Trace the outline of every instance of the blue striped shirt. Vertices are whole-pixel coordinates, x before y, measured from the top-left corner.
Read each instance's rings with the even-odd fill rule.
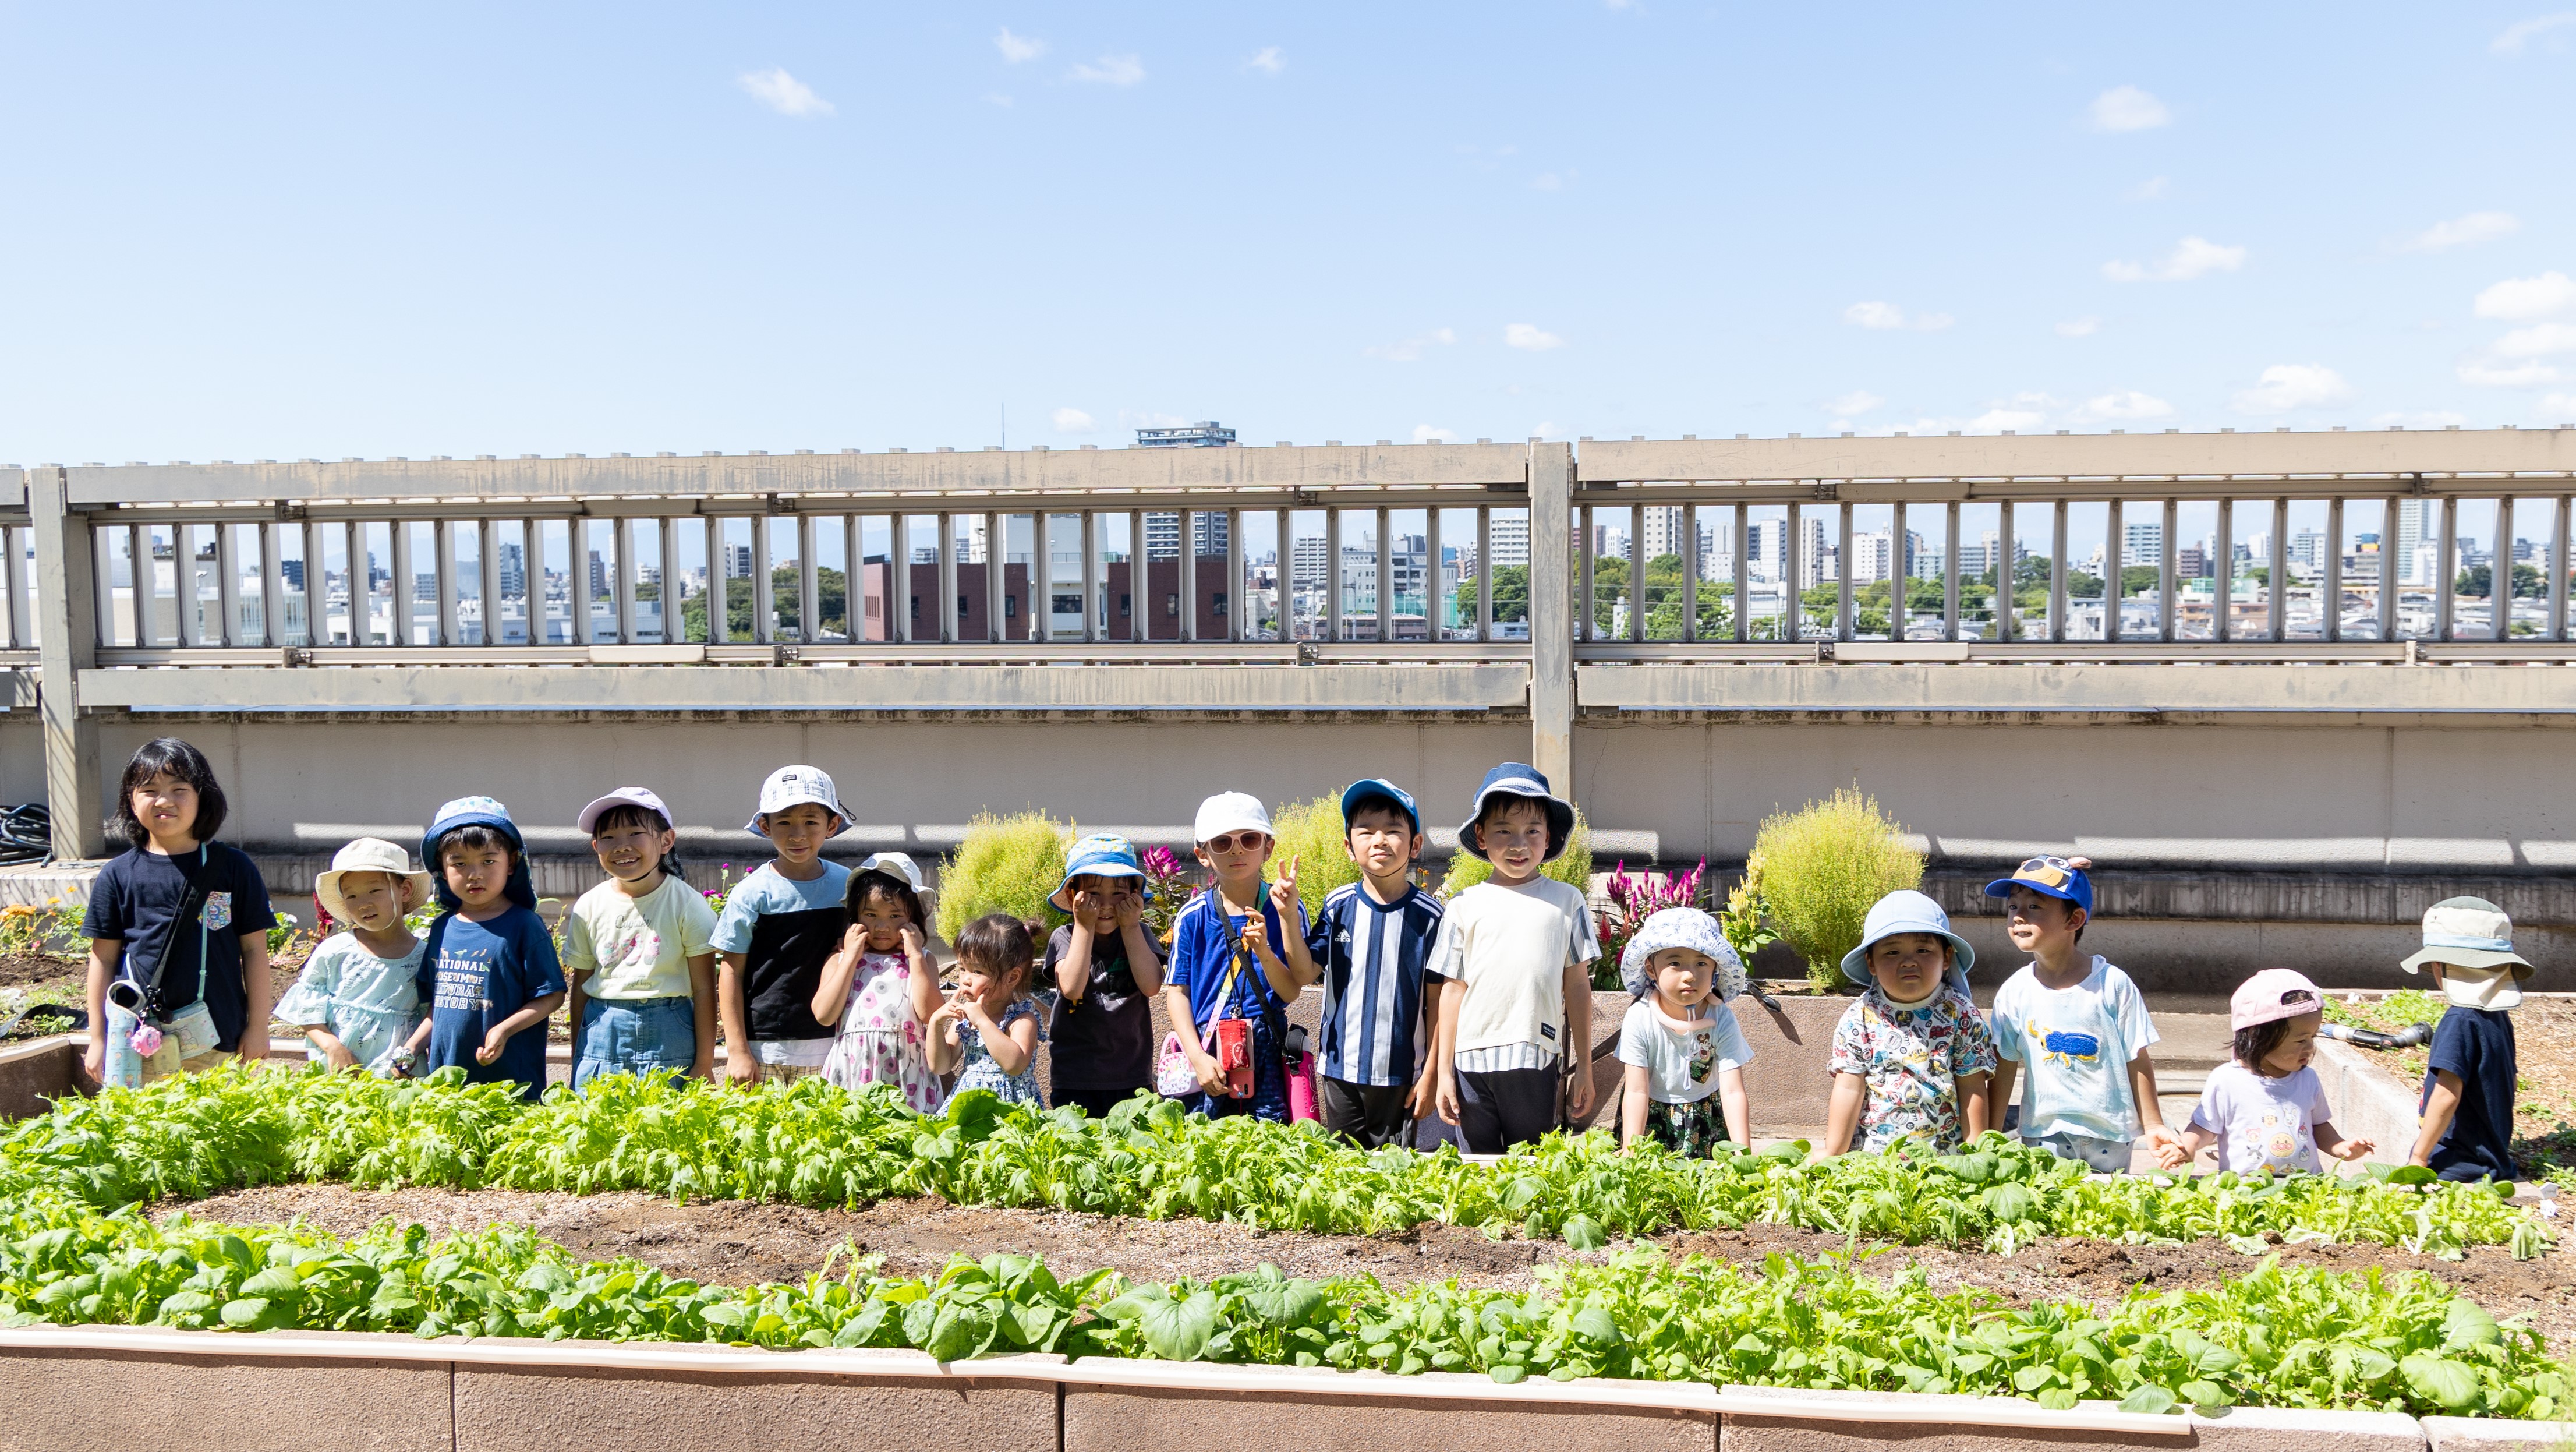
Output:
[[[1359,883],[1332,891],[1308,932],[1308,953],[1322,968],[1323,1003],[1318,1064],[1320,1075],[1349,1083],[1374,1086],[1410,1085],[1415,1078],[1417,1029],[1424,999],[1425,963],[1442,917],[1442,905],[1416,887],[1393,904],[1380,904]]]

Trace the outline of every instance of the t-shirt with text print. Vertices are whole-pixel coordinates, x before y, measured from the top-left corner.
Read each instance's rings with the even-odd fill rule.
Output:
[[[535,1024],[513,1035],[492,1064],[480,1064],[475,1056],[492,1028],[536,999],[564,992],[566,986],[548,928],[535,911],[515,904],[489,920],[477,922],[451,910],[429,927],[418,983],[421,1000],[429,1009],[431,1032],[424,1070],[457,1065],[466,1071],[467,1082],[518,1082],[526,1099],[536,1101],[545,1086],[546,1030]]]

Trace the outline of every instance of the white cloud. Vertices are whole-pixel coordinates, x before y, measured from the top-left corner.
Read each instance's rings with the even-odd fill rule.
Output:
[[[2309,364],[2277,364],[2264,369],[2255,387],[2238,392],[2232,406],[2241,413],[2266,414],[2338,402],[2351,394],[2350,386],[2333,368]]]
[[[2520,54],[2531,40],[2558,29],[2576,25],[2576,11],[2555,13],[2517,22],[2498,34],[2491,43],[2491,51],[2500,54]]]
[[[1070,407],[1061,407],[1052,412],[1051,421],[1056,432],[1063,434],[1089,434],[1097,431],[1097,426],[1092,416],[1085,411]]]
[[[1455,442],[1457,435],[1451,430],[1422,423],[1413,429],[1413,439],[1416,444],[1435,442]]]
[[[2500,367],[2486,361],[2473,359],[2458,365],[2457,376],[2463,384],[2483,387],[2524,388],[2541,386],[2558,382],[2560,377],[2558,370],[2552,366],[2535,362],[2527,362],[2508,367]]]
[[[746,73],[737,78],[742,88],[773,111],[792,117],[829,116],[835,114],[835,107],[781,67]]]
[[[2091,417],[2101,419],[2152,419],[2170,417],[2176,410],[2166,401],[2138,390],[2122,390],[2089,399],[2083,411]]]
[[[1564,339],[1528,323],[1514,323],[1507,326],[1504,339],[1508,346],[1529,351],[1543,351],[1562,346]]]
[[[1105,54],[1092,63],[1077,64],[1069,74],[1070,78],[1086,82],[1119,86],[1129,86],[1141,82],[1146,75],[1137,54]]]
[[[1017,64],[1035,59],[1043,55],[1049,47],[1044,39],[1016,35],[1006,27],[1000,30],[994,42],[1006,63]]]
[[[1533,427],[1532,432],[1532,437],[1541,439],[1552,437],[1558,433],[1557,425],[1550,421],[1543,421]]]
[[[1885,403],[1885,399],[1866,390],[1857,390],[1832,401],[1828,406],[1828,411],[1840,418],[1850,418],[1873,411]]]
[[[2168,195],[2170,184],[2169,177],[2159,175],[2138,184],[2123,194],[2124,201],[2141,202],[2162,200]]]
[[[1277,75],[1284,71],[1286,63],[1282,49],[1277,46],[1265,46],[1246,62],[1246,69],[1258,70],[1271,75]]]
[[[2497,211],[2481,211],[2444,221],[2397,244],[2397,251],[2416,253],[2435,252],[2497,239],[2513,234],[2520,226],[2518,219],[2509,213]]]
[[[1454,330],[1443,327],[1393,344],[1377,345],[1364,350],[1364,356],[1395,362],[1410,362],[1419,361],[1428,347],[1435,345],[1453,345],[1457,339]]]
[[[2091,336],[2099,330],[2100,320],[2094,316],[2089,315],[2057,323],[2054,330],[2061,337],[2078,338]]]
[[[2494,353],[2507,358],[2532,358],[2576,350],[2576,325],[2552,322],[2546,322],[2508,332],[2494,344]]]
[[[1909,315],[1897,305],[1874,300],[1855,303],[1844,310],[1843,318],[1848,323],[1870,330],[1900,330],[1939,331],[1952,326],[1956,319],[1945,313],[1925,313]]]
[[[2160,99],[2140,88],[2125,85],[2100,93],[2090,106],[2090,119],[2097,129],[2110,132],[2129,132],[2156,128],[2168,124],[2171,119],[2170,111]]]
[[[2047,415],[2037,410],[1997,408],[1992,409],[1970,421],[1967,427],[1980,430],[2015,431],[2032,428],[2044,422]]]
[[[2117,282],[2162,281],[2191,281],[2215,272],[2238,270],[2249,255],[2246,247],[2214,244],[2199,236],[2185,236],[2169,254],[2152,264],[2116,260],[2103,264],[2102,273],[2107,279]]]
[[[2491,286],[2477,294],[2474,305],[2475,316],[2504,321],[2533,321],[2576,307],[2576,282],[2563,273],[2552,271],[2533,278],[2506,279]]]

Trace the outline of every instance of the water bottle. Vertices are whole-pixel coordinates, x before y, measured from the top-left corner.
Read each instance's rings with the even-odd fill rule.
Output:
[[[116,1001],[118,996],[111,990],[106,1012],[107,1026],[102,1082],[105,1087],[140,1088],[143,1082],[143,1061],[133,1042],[135,1032],[142,1026],[140,1018],[132,1009]]]

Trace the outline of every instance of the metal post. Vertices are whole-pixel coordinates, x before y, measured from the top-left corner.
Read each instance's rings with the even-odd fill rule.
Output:
[[[412,556],[411,526],[408,522],[397,519],[388,522],[390,550],[392,561],[392,618],[389,640],[392,645],[407,647],[416,643],[414,562]]]
[[[1257,638],[1251,611],[1247,576],[1246,551],[1243,539],[1243,512],[1238,508],[1229,508],[1223,515],[1227,531],[1224,568],[1228,628],[1224,634],[1233,642],[1246,642]]]
[[[1889,640],[1902,642],[1906,637],[1907,597],[1912,568],[1906,503],[1900,500],[1893,504],[1890,531],[1890,589]]]
[[[1425,641],[1436,642],[1445,636],[1445,591],[1443,586],[1441,510],[1435,505],[1425,509],[1424,594]]]
[[[2392,499],[2383,503],[2381,528],[2379,586],[2377,602],[2377,631],[2379,641],[2388,642],[2398,639],[2397,612],[2399,590],[2394,550],[2397,535],[2396,514],[2406,501],[2402,499]],[[2410,474],[2409,481],[2420,484],[2420,476]]]
[[[1393,601],[1391,511],[1381,506],[1376,512],[1375,522],[1376,540],[1376,567],[1375,596],[1376,612],[1375,639],[1383,645],[1392,637]]]
[[[184,649],[202,645],[202,619],[194,605],[199,583],[195,570],[193,527],[185,524],[171,526],[173,569],[174,643]]]
[[[1294,636],[1293,619],[1293,512],[1285,508],[1274,511],[1274,557],[1275,561],[1273,639],[1286,642]]]
[[[1580,595],[1581,615],[1576,638],[1588,642],[1598,637],[1595,567],[1596,539],[1593,507],[1587,504],[1580,511],[1579,523],[1580,537],[1574,547],[1576,556],[1580,562]]]
[[[2014,530],[2014,503],[2008,498],[1999,502],[1997,545],[1988,562],[1996,575],[1994,618],[1995,639],[1999,642],[2011,642],[2016,634],[2017,537]]]
[[[327,617],[328,600],[326,526],[308,518],[301,526],[303,573],[302,597],[306,607],[305,646],[329,645]]]
[[[2116,643],[2122,639],[2122,609],[2125,591],[2126,550],[2123,523],[2123,504],[2115,498],[2107,503],[2104,571],[2105,641]]]
[[[1007,551],[1006,525],[1007,516],[989,510],[983,517],[985,529],[985,601],[987,608],[987,642],[998,643],[1006,639],[1003,616],[1006,591],[1004,586]]]
[[[1130,566],[1129,639],[1141,643],[1151,638],[1146,605],[1148,594],[1147,553],[1145,546],[1144,513],[1132,510],[1128,515],[1128,553]]]
[[[98,615],[89,607],[96,594],[95,540],[87,521],[70,510],[66,470],[50,467],[25,470],[36,557],[36,599],[40,665],[39,716],[44,739],[46,799],[51,809],[50,847],[56,858],[78,861],[105,856],[105,816],[96,724],[78,710],[78,677],[97,664]]]
[[[282,557],[285,531],[279,522],[271,519],[258,525],[261,560],[261,644],[272,649],[287,645]]]
[[[2548,612],[2548,639],[2559,642],[2567,640],[2569,581],[2568,552],[2571,534],[2569,515],[2571,498],[2563,494],[2555,500],[2551,541],[2547,558],[2549,577]]]
[[[1738,644],[1749,640],[1749,506],[1740,502],[1733,505],[1730,613],[1733,625],[1733,638]]]
[[[589,519],[576,515],[566,520],[567,555],[568,607],[572,617],[571,643],[587,646],[596,643],[596,632],[592,610],[594,597],[592,577],[588,567],[589,547]]]
[[[817,542],[813,516],[800,508],[795,520],[797,535],[799,599],[798,603],[797,638],[800,644],[813,644],[820,636],[822,616],[819,594],[819,569],[816,553]]]
[[[752,620],[752,645],[774,645],[777,641],[773,544],[770,516],[764,511],[751,516]]]
[[[1328,507],[1325,512],[1325,555],[1326,639],[1338,643],[1343,637],[1342,623],[1344,586],[1341,537],[1341,511]]]
[[[2321,627],[2323,640],[2331,643],[2341,641],[2343,525],[2344,500],[2340,497],[2329,498],[2324,567],[2322,582]]]
[[[2159,571],[2159,641],[2168,642],[2175,640],[2177,608],[2178,501],[2168,499],[2163,502],[2162,521],[2162,544]]]
[[[1081,640],[1087,644],[1098,643],[1102,638],[1103,605],[1096,511],[1086,510],[1080,514],[1081,586],[1084,603]]]
[[[1683,530],[1686,536],[1682,551],[1682,620],[1679,638],[1685,641],[1697,641],[1698,592],[1700,565],[1698,546],[1698,505],[1694,503],[1682,507]]]
[[[1629,508],[1629,530],[1626,542],[1626,556],[1628,567],[1628,639],[1633,642],[1643,640],[1646,609],[1646,597],[1643,575],[1645,561],[1642,551],[1643,506]]]
[[[1847,501],[1839,505],[1839,533],[1836,575],[1838,587],[1835,638],[1845,642],[1854,636],[1853,597],[1854,506]]]
[[[2052,507],[2050,591],[2048,605],[2048,640],[2061,643],[2067,638],[2068,626],[2067,581],[2070,565],[2068,558],[2069,503],[2061,498]]]
[[[524,644],[532,647],[544,644],[544,609],[546,602],[544,540],[542,523],[533,517],[521,520],[522,571],[521,592],[523,607]],[[503,644],[503,634],[495,627],[494,644]],[[712,565],[713,555],[709,550],[708,557]]]
[[[1787,506],[1784,523],[1782,558],[1782,616],[1774,638],[1795,642],[1803,637],[1803,606],[1800,587],[1803,558],[1803,521],[1801,506],[1793,501]]]
[[[500,603],[500,567],[498,555],[500,521],[488,516],[477,522],[477,582],[480,620],[477,643],[487,648],[496,644],[499,633]]]
[[[455,568],[455,542],[452,521],[440,519],[432,523],[436,620],[431,644],[443,647],[456,645],[460,638],[456,623],[458,591]],[[620,563],[624,558],[624,550],[620,549]]]
[[[2213,581],[2213,640],[2223,642],[2232,639],[2233,536],[2232,499],[2222,498],[2217,503],[2217,525],[2213,541],[2215,557],[2211,562]]]
[[[1477,511],[1477,577],[1478,583],[1476,639],[1481,642],[1493,639],[1493,604],[1492,579],[1494,567],[1492,556],[1492,509],[1488,506],[1480,506]],[[2563,532],[2565,513],[2563,500],[2560,515]]]
[[[1563,443],[1533,443],[1530,447],[1530,560],[1529,621],[1531,645],[1532,762],[1567,799],[1581,798],[1574,776],[1574,633],[1566,614],[1573,598],[1569,570],[1574,550],[1566,532],[1572,516],[1573,462],[1571,446]]]
[[[6,625],[9,646],[14,649],[24,649],[28,646],[29,628],[26,596],[29,584],[21,580],[21,556],[14,528],[0,524],[0,598],[5,598],[5,619],[0,619]]]
[[[1193,527],[1201,511],[1183,510],[1175,514],[1177,545],[1176,552],[1179,607],[1175,620],[1175,639],[1183,641],[1196,641],[1198,637],[1196,614],[1197,594],[1197,551]]]
[[[122,528],[128,560],[131,642],[135,648],[152,648],[158,645],[157,618],[158,575],[153,526],[137,525]],[[99,619],[111,637],[114,631],[112,568],[96,571],[99,597]],[[105,532],[111,540],[120,530],[110,525]],[[111,562],[114,547],[109,545]]]
[[[2497,499],[2496,518],[2490,555],[2490,594],[2491,638],[2497,641],[2509,640],[2512,608],[2512,582],[2511,537],[2514,500],[2508,496]]]
[[[2269,558],[2267,562],[2267,631],[2270,639],[2276,643],[2286,639],[2287,556],[2286,532],[2289,502],[2287,498],[2276,498],[2273,503]]]
[[[1956,642],[1961,638],[1960,579],[1960,565],[1961,501],[1953,500],[1946,504],[1946,531],[1944,558],[1944,628],[1942,640]]]
[[[229,522],[219,522],[212,526],[217,553],[219,627],[213,634],[212,644],[227,646],[242,644],[243,633],[240,620],[239,563],[237,556],[235,535],[237,526]]]
[[[2439,544],[2435,566],[2435,616],[2434,639],[2446,643],[2453,637],[2457,497],[2445,495],[2441,500]]]

